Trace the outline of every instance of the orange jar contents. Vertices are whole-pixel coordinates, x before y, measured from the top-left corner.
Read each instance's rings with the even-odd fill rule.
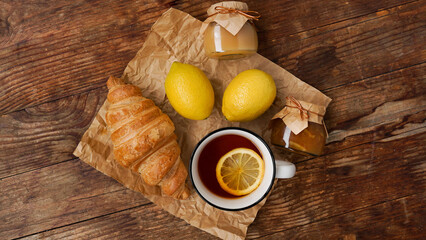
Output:
[[[326,130],[324,125],[312,122],[308,122],[308,127],[301,131],[299,134],[295,135],[285,124],[281,119],[272,119],[272,125],[271,142],[276,146],[287,151],[300,153],[306,155],[310,154],[316,156],[321,155],[326,142],[327,135]]]
[[[210,22],[205,32],[204,41],[204,48],[207,56],[212,58],[227,59],[236,59],[251,55],[257,52],[258,44],[258,40],[257,33],[254,26],[252,22],[247,21],[237,34],[234,36],[224,28],[219,25],[218,23],[214,22]]]

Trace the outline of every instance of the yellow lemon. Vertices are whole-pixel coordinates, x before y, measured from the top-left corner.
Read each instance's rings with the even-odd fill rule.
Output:
[[[214,92],[210,82],[202,70],[192,65],[175,62],[174,61],[165,80],[165,88],[166,94],[173,108],[181,115],[186,118],[196,120],[201,120],[207,118],[211,113],[214,103]]]
[[[258,117],[266,111],[272,104],[276,96],[276,87],[273,79],[269,74],[257,69],[250,69],[252,70],[247,70],[240,73],[231,81],[224,92],[222,104],[222,111],[227,120],[234,122],[237,121],[243,122],[244,121],[250,121]]]
[[[264,175],[264,161],[257,153],[250,149],[244,148],[236,148],[222,156],[217,165],[216,170],[216,177],[221,188],[232,195],[239,196],[248,194],[256,189],[260,184]]]

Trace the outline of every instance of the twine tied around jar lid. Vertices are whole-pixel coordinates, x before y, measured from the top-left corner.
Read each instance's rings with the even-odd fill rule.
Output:
[[[299,109],[300,113],[300,116],[302,120],[309,119],[309,114],[315,114],[321,117],[323,117],[325,116],[321,114],[304,108],[298,100],[291,96],[290,97],[286,97],[287,102],[286,107],[295,108]],[[289,103],[293,103],[294,105],[295,106],[287,104]]]
[[[281,119],[289,128],[296,135],[308,127],[308,122],[311,122],[325,125],[323,120],[326,110],[325,106],[315,104],[303,101],[297,99],[292,96],[288,96],[286,99],[286,103],[283,109],[276,114],[274,116],[272,119]]]
[[[256,20],[257,22],[261,16],[259,12],[255,11],[245,11],[237,9],[229,8],[222,6],[216,6],[214,9],[216,12],[208,16],[208,18],[213,16],[217,14],[225,14],[236,13],[244,16],[252,20]]]
[[[212,5],[208,8],[207,12],[208,16],[204,22],[200,29],[200,35],[204,35],[205,30],[210,23],[215,22],[225,29],[234,36],[240,31],[247,21],[254,22],[251,20],[258,20],[261,16],[258,12],[254,11],[249,11],[247,3],[236,1],[224,1]]]

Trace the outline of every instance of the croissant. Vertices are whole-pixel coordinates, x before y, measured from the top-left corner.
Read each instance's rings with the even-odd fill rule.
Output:
[[[189,190],[185,183],[188,173],[180,157],[181,150],[176,140],[177,138],[174,132],[175,128],[173,123],[170,118],[157,107],[152,100],[143,97],[140,89],[134,85],[126,84],[119,78],[111,77],[107,80],[108,93],[107,98],[110,103],[110,106],[106,114],[106,123],[111,134],[111,138],[114,147],[113,152],[115,160],[121,165],[134,171],[140,174],[145,182],[150,185],[157,185],[161,187],[162,192],[177,199],[186,199],[189,195]]]

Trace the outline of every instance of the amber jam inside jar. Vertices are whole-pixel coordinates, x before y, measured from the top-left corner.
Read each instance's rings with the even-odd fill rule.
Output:
[[[235,36],[215,22],[210,22],[205,32],[204,39],[204,46],[205,52],[208,57],[222,59],[236,59],[251,55],[257,52],[258,44],[258,40],[257,33],[253,24],[248,20]]]
[[[296,135],[289,129],[281,119],[272,119],[272,125],[271,140],[272,144],[282,149],[292,152],[294,152],[306,155],[312,155],[317,156],[322,154],[325,144],[327,136],[325,128],[323,124],[308,122],[308,127]]]

